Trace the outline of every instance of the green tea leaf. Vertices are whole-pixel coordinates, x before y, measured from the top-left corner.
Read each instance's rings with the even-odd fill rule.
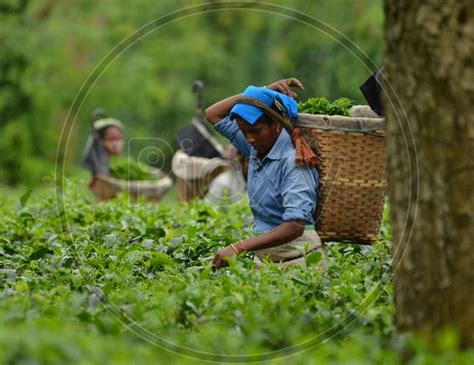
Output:
[[[317,114],[330,115],[336,115],[349,116],[349,109],[354,105],[354,101],[344,97],[339,98],[331,103],[326,97],[317,97],[315,98],[309,98],[307,101],[298,103],[298,111],[301,113]]]
[[[153,269],[158,269],[165,266],[176,266],[176,263],[171,257],[164,253],[160,252],[155,252],[150,262],[150,268]]]
[[[21,207],[27,206],[26,205],[31,196],[33,190],[32,189],[28,189],[20,198],[20,203]]]
[[[29,260],[37,260],[49,254],[53,254],[53,250],[50,249],[44,246],[41,247],[35,251],[29,256]]]
[[[321,253],[316,251],[310,254],[305,257],[305,261],[308,266],[314,265],[318,264],[321,260],[322,259],[322,255]]]
[[[151,181],[156,180],[156,176],[153,175],[150,167],[142,162],[138,162],[131,158],[127,157],[113,157],[110,161],[110,175],[115,178],[125,180],[149,180]]]

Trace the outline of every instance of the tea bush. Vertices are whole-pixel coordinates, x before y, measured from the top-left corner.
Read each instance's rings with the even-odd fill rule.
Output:
[[[397,354],[400,345],[392,323],[392,287],[390,283],[390,230],[386,221],[379,242],[372,247],[332,243],[326,250],[327,270],[314,265],[307,268],[291,267],[283,270],[270,264],[256,270],[250,255],[231,261],[229,268],[213,271],[210,263],[217,248],[250,235],[251,216],[246,202],[214,208],[203,201],[177,205],[130,202],[126,196],[107,202],[96,203],[73,184],[66,185],[63,196],[52,191],[40,197],[23,195],[16,206],[6,207],[0,225],[0,363],[16,364],[69,363],[199,363],[207,360],[240,362],[250,360],[260,362],[271,359],[278,363],[316,364],[325,363],[402,363]],[[470,354],[458,354],[455,341],[447,342],[454,343],[444,357],[432,355],[416,342],[413,363],[471,361]]]

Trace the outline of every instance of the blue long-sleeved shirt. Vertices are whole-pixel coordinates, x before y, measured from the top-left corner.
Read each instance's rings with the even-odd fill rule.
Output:
[[[267,232],[284,222],[290,221],[301,220],[310,225],[315,224],[312,214],[316,206],[317,192],[317,186],[319,182],[319,177],[316,169],[312,169],[305,166],[299,167],[295,165],[295,150],[288,133],[283,129],[269,153],[261,161],[257,156],[257,152],[248,142],[236,123],[227,116],[214,126],[215,130],[227,138],[240,152],[249,157],[249,167],[247,183],[247,191],[255,223],[254,230],[259,233]]]

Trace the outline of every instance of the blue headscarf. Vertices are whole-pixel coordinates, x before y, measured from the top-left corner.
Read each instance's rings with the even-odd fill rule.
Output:
[[[298,110],[296,101],[292,98],[282,93],[262,87],[248,86],[242,96],[257,99],[269,107],[271,107],[277,99],[285,109],[288,115],[291,119],[295,119],[297,116]],[[261,118],[264,113],[263,109],[251,105],[236,103],[231,110],[230,114],[230,118],[234,120],[237,115],[248,123],[252,125],[256,123]]]

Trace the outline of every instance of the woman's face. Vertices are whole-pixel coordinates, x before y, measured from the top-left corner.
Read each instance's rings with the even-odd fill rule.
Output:
[[[281,128],[276,122],[266,123],[258,121],[253,125],[248,124],[248,123],[239,117],[236,117],[237,122],[240,129],[244,135],[247,140],[257,152],[257,156],[260,158],[264,157],[272,148],[279,135]]]
[[[118,127],[112,126],[107,129],[102,140],[105,150],[109,155],[120,155],[123,149],[123,136],[122,132]]]

